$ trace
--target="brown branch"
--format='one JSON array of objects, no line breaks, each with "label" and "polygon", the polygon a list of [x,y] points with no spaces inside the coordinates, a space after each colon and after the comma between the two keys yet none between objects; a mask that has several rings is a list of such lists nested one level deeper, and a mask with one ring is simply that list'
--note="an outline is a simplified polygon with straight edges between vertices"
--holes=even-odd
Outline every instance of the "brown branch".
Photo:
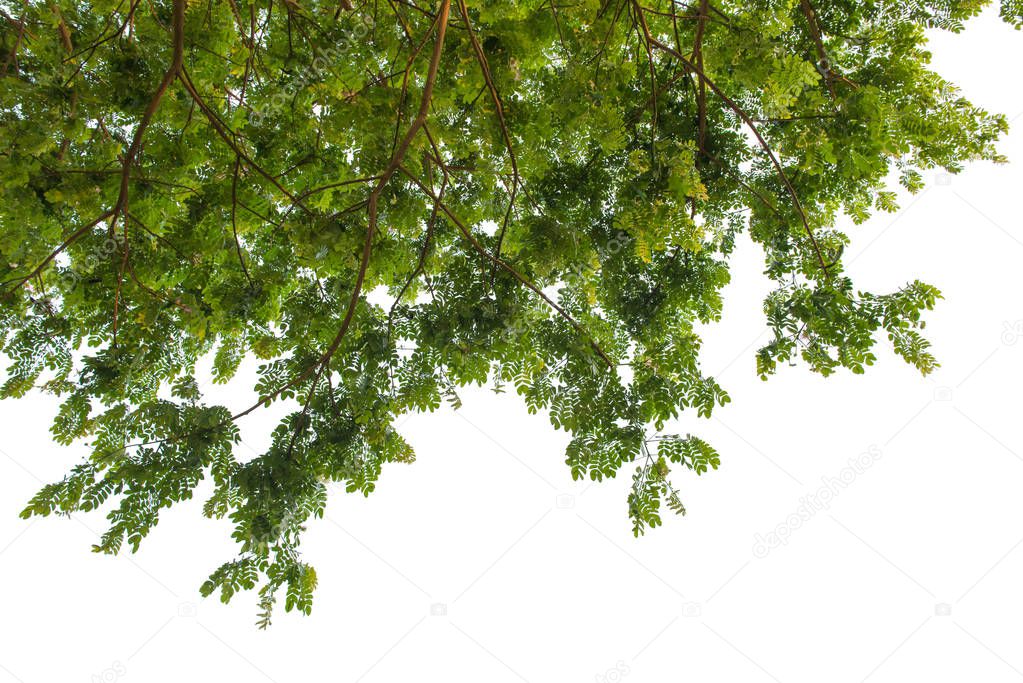
[{"label": "brown branch", "polygon": [[414,280],[424,271],[426,260],[430,250],[436,222],[447,186],[448,176],[447,172],[443,170],[443,177],[439,193],[437,195],[437,199],[433,204],[431,215],[428,221],[423,243],[416,267],[406,281],[393,302],[388,315],[388,340],[391,334],[391,322],[397,307]]},{"label": "brown branch", "polygon": [[[702,46],[708,15],[708,0],[701,0],[698,23],[696,29],[693,52],[693,59],[700,73],[704,72],[704,67]],[[705,150],[707,129],[706,85],[703,79],[698,79],[697,97],[698,111],[698,147],[701,152]]]},{"label": "brown branch", "polygon": [[[133,0],[129,6],[128,14],[123,23],[112,33],[106,36],[106,32],[113,23],[113,14],[108,17],[103,30],[104,34],[98,40],[87,47],[79,50],[65,58],[62,62],[67,63],[84,54],[89,53],[65,82],[65,86],[69,85],[81,72],[100,46],[121,36],[132,20],[138,4],[141,0]],[[115,9],[114,13],[120,10],[124,0],[120,1]]]},{"label": "brown branch", "polygon": [[[400,128],[404,113],[404,108],[407,97],[409,80],[412,68],[419,54],[425,45],[429,36],[436,24],[436,18],[427,33],[419,43],[414,45],[406,61],[405,67],[402,73],[402,83],[397,110],[392,147],[392,153],[396,149],[400,139]],[[399,21],[408,40],[412,44],[411,29],[393,5],[389,4]]]},{"label": "brown branch", "polygon": [[310,210],[294,194],[280,183],[275,176],[269,173],[253,160],[249,154],[234,140],[235,135],[204,100],[189,77],[187,70],[183,68],[181,72],[181,78],[186,89],[193,100],[206,117],[216,133],[231,149],[238,156],[251,168],[267,180],[293,203],[308,212]]},{"label": "brown branch", "polygon": [[182,71],[183,57],[184,33],[183,29],[186,0],[174,0],[173,15],[173,48],[172,61],[156,91],[151,98],[141,118],[130,146],[123,160],[121,181],[119,195],[113,211],[115,222],[118,214],[127,208],[131,166],[140,150],[144,133],[156,112],[163,97],[170,85]]},{"label": "brown branch", "polygon": [[[657,95],[658,91],[656,76],[656,70],[653,57],[653,53],[649,42],[644,41],[644,46],[647,58],[648,70],[650,82],[652,122],[651,145],[650,153],[652,162],[655,161],[655,149],[656,135],[658,120],[658,99]],[[635,11],[639,11],[637,3]]]},{"label": "brown branch", "polygon": [[640,22],[646,39],[649,43],[678,60],[692,71],[743,121],[753,134],[776,170],[785,188],[802,223],[826,279],[830,279],[829,267],[818,242],[794,187],[776,155],[747,112],[726,94],[700,69],[688,59],[672,47],[652,36],[645,20],[642,8],[636,2]]},{"label": "brown branch", "polygon": [[414,3],[407,0],[395,0],[400,4],[404,5],[428,18],[432,21],[436,19],[436,15],[432,13],[428,10],[419,6]]},{"label": "brown branch", "polygon": [[834,84],[834,76],[831,70],[827,52],[823,43],[821,31],[816,17],[816,13],[809,0],[800,0],[800,8],[806,19],[809,32],[817,53],[819,67],[822,72],[824,79],[832,100],[836,99],[836,94]]},{"label": "brown branch", "polygon": [[703,155],[707,157],[710,161],[735,180],[738,185],[752,194],[777,216],[782,217],[781,213],[768,199],[764,194],[748,183],[744,181],[740,175],[730,169],[716,156],[704,150]]},{"label": "brown branch", "polygon": [[129,211],[126,216],[146,233],[157,241],[164,244],[177,254],[178,258],[183,262],[192,265],[197,265],[197,259],[184,253],[172,242],[166,238],[152,230],[135,215]]},{"label": "brown branch", "polygon": [[[164,95],[182,71],[184,50],[184,21],[186,0],[174,0],[172,23],[172,59],[170,65],[142,115],[131,143],[122,161],[122,169],[119,193],[111,215],[110,229],[112,232],[119,216],[126,213],[128,206],[131,168],[140,151],[144,134],[157,110]],[[126,217],[124,223],[124,249],[115,292],[112,326],[113,345],[116,346],[119,317],[119,308],[123,278],[128,267],[129,255],[129,235]]]},{"label": "brown branch", "polygon": [[[66,53],[71,54],[74,50],[70,31],[57,4],[51,5],[51,11],[57,19],[59,33]],[[62,140],[56,157],[58,161],[62,161],[66,154],[70,146],[70,138],[65,136]],[[79,97],[77,89],[72,88],[69,115],[72,118],[76,115]]]},{"label": "brown branch", "polygon": [[440,212],[440,202],[444,200],[444,193],[447,188],[448,177],[445,173],[437,199],[434,203],[434,207],[430,214],[430,219],[427,223],[427,232],[422,239],[422,246],[419,250],[419,259],[408,278],[391,305],[391,310],[388,314],[388,338],[391,338],[391,321],[394,317],[394,313],[411,284],[426,267],[434,234],[434,229],[437,223],[437,216]]},{"label": "brown branch", "polygon": [[251,407],[233,416],[236,419],[249,414],[284,391],[304,381],[314,374],[319,375],[328,364],[340,346],[349,328],[361,295],[372,252],[372,244],[377,228],[379,197],[388,182],[399,168],[413,140],[426,121],[440,63],[449,16],[450,0],[442,0],[436,24],[437,34],[418,113],[370,195],[368,202],[369,221],[359,269],[347,309],[339,329],[329,347],[317,363],[291,380],[269,397],[264,397]]},{"label": "brown branch", "polygon": [[[502,100],[493,79],[486,56],[473,30],[467,8],[464,0],[458,0],[459,9],[465,23],[467,32],[477,61],[479,65],[496,111],[503,139],[508,152],[512,169],[512,185],[509,202],[498,236],[495,248],[495,256],[499,257],[501,248],[517,195],[520,182],[520,178],[517,160],[506,119]],[[494,274],[491,274],[491,286],[493,286]]]},{"label": "brown branch", "polygon": [[[68,174],[101,175],[109,175],[114,174],[119,175],[124,171],[121,169],[80,169],[68,168],[60,169],[49,166],[39,158],[33,157],[38,164],[47,172],[55,175]],[[132,175],[131,180],[137,183],[142,183],[158,185],[176,189],[185,190],[194,194],[199,194],[198,190],[190,186],[161,179],[146,176]]]},{"label": "brown branch", "polygon": [[299,194],[298,197],[303,200],[311,196],[328,190],[353,184],[364,183],[378,180],[380,176],[368,176],[370,177],[357,178],[328,184],[310,189]]},{"label": "brown branch", "polygon": [[241,158],[236,156],[234,165],[231,192],[232,203],[231,212],[231,219],[233,238],[238,259],[243,272],[251,290],[255,289],[253,282],[245,262],[241,245],[238,234],[237,223],[237,208],[238,204],[237,195],[237,188]]},{"label": "brown branch", "polygon": [[338,6],[337,10],[335,11],[334,18],[336,20],[338,19],[342,11],[352,12],[353,7],[350,0],[340,0]]},{"label": "brown branch", "polygon": [[449,207],[416,177],[405,168],[401,167],[402,172],[425,194],[436,202],[441,209],[456,226],[462,234],[479,254],[510,273],[513,277],[541,298],[579,333],[588,340],[591,347],[607,365],[610,369],[615,370],[617,366],[600,346],[578,321],[573,318],[567,311],[548,296],[540,288],[502,259],[488,251]]},{"label": "brown branch", "polygon": [[238,6],[235,0],[228,0],[228,4],[236,23],[237,28],[244,38],[246,32],[244,23]]},{"label": "brown branch", "polygon": [[564,35],[557,10],[555,0],[548,0],[548,3],[551,9],[557,31],[562,49],[567,53],[568,49],[565,43]]},{"label": "brown branch", "polygon": [[[249,286],[250,291],[256,290],[246,264],[238,234],[237,221],[237,209],[238,203],[237,190],[241,160],[240,156],[236,155],[232,176],[231,199],[232,197],[231,215],[232,232],[237,256],[241,267]],[[249,52],[246,60],[238,102],[239,107],[243,106],[251,72],[255,45],[254,37],[255,27],[255,21],[254,8],[250,6],[250,29],[248,45]],[[234,0],[229,0],[240,30],[244,30],[244,28],[239,10]]]},{"label": "brown branch", "polygon": [[[112,324],[112,347],[117,348],[117,338],[119,318],[119,306],[121,295],[124,276],[129,264],[129,249],[128,220],[123,221],[124,229],[124,243],[121,263],[118,273],[114,297]],[[116,214],[112,221],[116,220]]]},{"label": "brown branch", "polygon": [[55,249],[37,266],[27,275],[17,281],[8,292],[22,286],[27,282],[38,276],[45,268],[53,260],[75,241],[83,236],[112,215],[113,211],[106,211],[92,221],[78,229],[68,237]]},{"label": "brown branch", "polygon": [[[440,205],[447,187],[449,176],[447,171],[441,163],[442,179],[440,190],[435,201],[427,224],[423,242],[416,267],[409,276],[401,289],[396,296],[390,308],[387,319],[386,347],[390,347],[393,329],[393,318],[396,310],[408,289],[418,276],[425,273],[426,260],[429,254],[436,223],[440,209]],[[389,364],[389,373],[391,377],[392,393],[394,393],[394,384],[393,375]],[[427,275],[426,279],[429,284],[429,279]]]},{"label": "brown branch", "polygon": [[[14,44],[12,48],[4,62],[0,76],[6,77],[10,66],[13,61],[15,74],[19,69],[19,64],[17,55],[25,36],[26,30],[26,23],[27,17],[23,15],[18,22],[18,30]],[[27,9],[29,3],[25,2]]]}]

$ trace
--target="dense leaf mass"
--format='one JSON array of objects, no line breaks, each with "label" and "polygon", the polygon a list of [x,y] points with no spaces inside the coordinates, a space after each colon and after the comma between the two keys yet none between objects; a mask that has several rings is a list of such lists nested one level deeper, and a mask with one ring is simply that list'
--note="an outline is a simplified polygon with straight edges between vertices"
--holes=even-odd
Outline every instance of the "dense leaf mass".
[{"label": "dense leaf mass", "polygon": [[[756,354],[764,378],[795,357],[822,374],[871,365],[877,337],[926,374],[936,365],[919,330],[940,293],[915,280],[889,295],[860,292],[844,273],[841,256],[848,239],[834,224],[896,209],[892,183],[917,192],[927,169],[957,171],[970,159],[1000,160],[993,146],[1007,122],[968,103],[955,87],[927,68],[926,29],[960,30],[985,0],[577,0],[440,0],[431,5],[418,0],[0,0],[0,329],[9,364],[1,395],[18,398],[37,388],[63,399],[51,432],[58,443],[89,442],[91,456],[31,500],[25,516],[104,509],[111,524],[96,550],[136,549],[166,507],[190,497],[201,479],[213,479],[206,515],[231,519],[241,554],[212,573],[203,594],[258,588],[264,625],[280,594],[287,608],[308,612],[317,577],[297,552],[303,523],[323,513],[329,483],[369,494],[386,462],[411,462],[414,452],[392,425],[403,412],[435,410],[469,384],[511,387],[571,437],[566,460],[574,478],[602,479],[635,467],[628,505],[637,534],[660,523],[660,507],[685,512],[668,474],[718,467],[718,454],[697,436],[659,433],[686,408],[704,418],[730,398],[700,367],[698,327],[719,318],[735,237],[744,230],[762,247],[774,288],[763,307],[775,337]],[[229,382],[246,356],[262,358],[254,406],[207,405],[195,379],[197,361],[212,356],[215,382]],[[272,402],[293,404],[264,454],[246,460],[233,453],[243,421]],[[1023,20],[1019,1],[1007,0],[1001,14],[1017,27]]]}]

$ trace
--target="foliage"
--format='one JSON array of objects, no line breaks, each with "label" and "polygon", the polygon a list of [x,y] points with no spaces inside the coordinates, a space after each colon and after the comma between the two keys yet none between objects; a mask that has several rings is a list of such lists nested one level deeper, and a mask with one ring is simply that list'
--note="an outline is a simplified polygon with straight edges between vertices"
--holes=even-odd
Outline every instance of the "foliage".
[{"label": "foliage", "polygon": [[[89,458],[31,500],[24,516],[104,509],[111,524],[96,550],[136,549],[165,508],[190,497],[201,479],[213,478],[205,514],[232,520],[241,555],[213,572],[201,592],[223,597],[258,587],[264,626],[281,589],[286,608],[309,612],[316,577],[297,552],[303,524],[323,513],[329,483],[369,495],[386,463],[412,461],[414,452],[392,425],[405,411],[433,411],[467,385],[509,386],[573,437],[566,455],[573,477],[601,480],[637,463],[629,506],[637,534],[660,523],[659,507],[685,511],[668,477],[671,466],[700,474],[719,465],[718,453],[695,436],[656,435],[686,408],[703,417],[730,399],[700,368],[698,326],[719,319],[735,238],[744,231],[764,249],[767,274],[778,284],[764,304],[775,337],[756,356],[764,378],[797,356],[818,373],[865,370],[879,335],[925,374],[936,366],[919,329],[940,293],[917,281],[892,294],[860,293],[842,269],[846,238],[835,221],[896,209],[890,178],[917,192],[930,168],[958,172],[967,160],[1001,160],[993,147],[1007,122],[976,107],[927,66],[926,28],[957,30],[986,4],[983,0],[681,2],[650,0],[390,2],[231,0],[2,0],[0,28],[0,341],[10,361],[2,397],[19,397],[36,388],[63,398],[51,432],[58,443],[90,442]],[[229,383],[246,355],[260,358],[256,405],[207,406],[195,379],[197,361],[212,356],[215,382]],[[241,421],[273,402],[294,402],[265,453],[246,461],[234,455]],[[1020,26],[1019,2],[1004,3],[1003,17]],[[388,293],[390,305],[371,304],[370,293]]]}]

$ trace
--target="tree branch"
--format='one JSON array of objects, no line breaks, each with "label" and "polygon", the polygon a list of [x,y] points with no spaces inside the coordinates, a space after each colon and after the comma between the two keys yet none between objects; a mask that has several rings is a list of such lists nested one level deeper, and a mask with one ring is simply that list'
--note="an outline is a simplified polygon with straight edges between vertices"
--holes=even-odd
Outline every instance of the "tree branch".
[{"label": "tree branch", "polygon": [[[486,56],[479,43],[471,24],[467,8],[464,0],[458,0],[459,9],[465,23],[467,32],[477,61],[479,65],[496,111],[503,139],[508,152],[512,169],[512,185],[509,202],[497,240],[495,248],[495,255],[499,257],[505,233],[510,219],[520,182],[520,178],[517,161],[506,120],[502,101],[493,79]],[[493,283],[493,273],[490,281]]]},{"label": "tree branch", "polygon": [[692,71],[747,125],[770,160],[792,200],[795,209],[800,218],[825,277],[830,280],[829,267],[799,199],[794,187],[776,155],[767,142],[750,116],[733,100],[726,94],[700,69],[688,59],[672,47],[652,36],[641,7],[637,4],[639,19],[646,41],[678,60]]},{"label": "tree branch", "polygon": [[488,251],[449,207],[416,177],[402,166],[401,171],[431,199],[435,202],[456,226],[462,234],[471,244],[476,251],[496,265],[507,271],[517,280],[541,298],[564,319],[571,324],[573,328],[589,341],[591,347],[613,372],[617,367],[607,354],[585,329],[564,309],[527,278],[502,259]]},{"label": "tree branch", "polygon": [[426,121],[440,63],[449,16],[450,0],[443,0],[439,11],[436,26],[437,34],[418,113],[373,189],[368,200],[369,221],[359,269],[347,309],[339,329],[330,345],[318,362],[280,388],[271,397],[265,397],[249,408],[235,415],[231,419],[237,419],[252,412],[282,392],[304,381],[315,374],[319,374],[339,348],[349,328],[361,295],[372,252],[372,244],[377,228],[379,197],[388,182],[399,168],[413,140]]}]

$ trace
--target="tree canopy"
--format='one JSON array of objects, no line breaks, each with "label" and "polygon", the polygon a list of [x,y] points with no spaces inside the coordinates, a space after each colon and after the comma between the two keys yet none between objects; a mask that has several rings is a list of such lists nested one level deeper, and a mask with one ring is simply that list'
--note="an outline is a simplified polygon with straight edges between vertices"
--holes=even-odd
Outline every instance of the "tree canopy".
[{"label": "tree canopy", "polygon": [[[960,31],[986,0],[576,0],[434,0],[23,0],[1,0],[0,13],[0,342],[9,361],[2,397],[21,397],[37,389],[62,398],[51,433],[58,443],[87,442],[91,455],[29,501],[24,516],[103,510],[110,524],[95,551],[136,550],[166,508],[189,497],[203,478],[213,480],[204,513],[233,521],[240,554],[216,569],[200,590],[229,599],[240,590],[257,588],[263,626],[282,592],[286,608],[309,612],[316,576],[297,549],[304,523],[323,512],[330,483],[369,495],[386,463],[412,461],[413,449],[393,427],[396,416],[458,403],[458,389],[472,384],[512,389],[572,437],[565,457],[573,477],[603,480],[626,468],[634,477],[627,505],[637,535],[684,506],[668,476],[716,469],[720,456],[698,435],[665,433],[666,425],[687,410],[702,418],[730,400],[724,388],[701,370],[699,327],[719,319],[735,238],[744,231],[764,250],[765,271],[775,284],[762,311],[775,335],[755,356],[761,377],[796,358],[818,373],[864,372],[880,338],[924,374],[937,365],[920,331],[940,292],[913,279],[893,293],[864,293],[844,274],[841,220],[896,210],[895,183],[918,192],[929,168],[958,172],[967,160],[1001,160],[994,145],[1008,123],[966,101],[956,87],[928,69],[927,29]],[[246,356],[261,358],[253,405],[209,405],[195,380],[198,362],[212,356],[214,382],[229,383]],[[292,405],[263,454],[246,460],[235,453],[243,422],[278,400]],[[1003,18],[1020,28],[1023,5],[1011,0],[1000,5]]]}]

